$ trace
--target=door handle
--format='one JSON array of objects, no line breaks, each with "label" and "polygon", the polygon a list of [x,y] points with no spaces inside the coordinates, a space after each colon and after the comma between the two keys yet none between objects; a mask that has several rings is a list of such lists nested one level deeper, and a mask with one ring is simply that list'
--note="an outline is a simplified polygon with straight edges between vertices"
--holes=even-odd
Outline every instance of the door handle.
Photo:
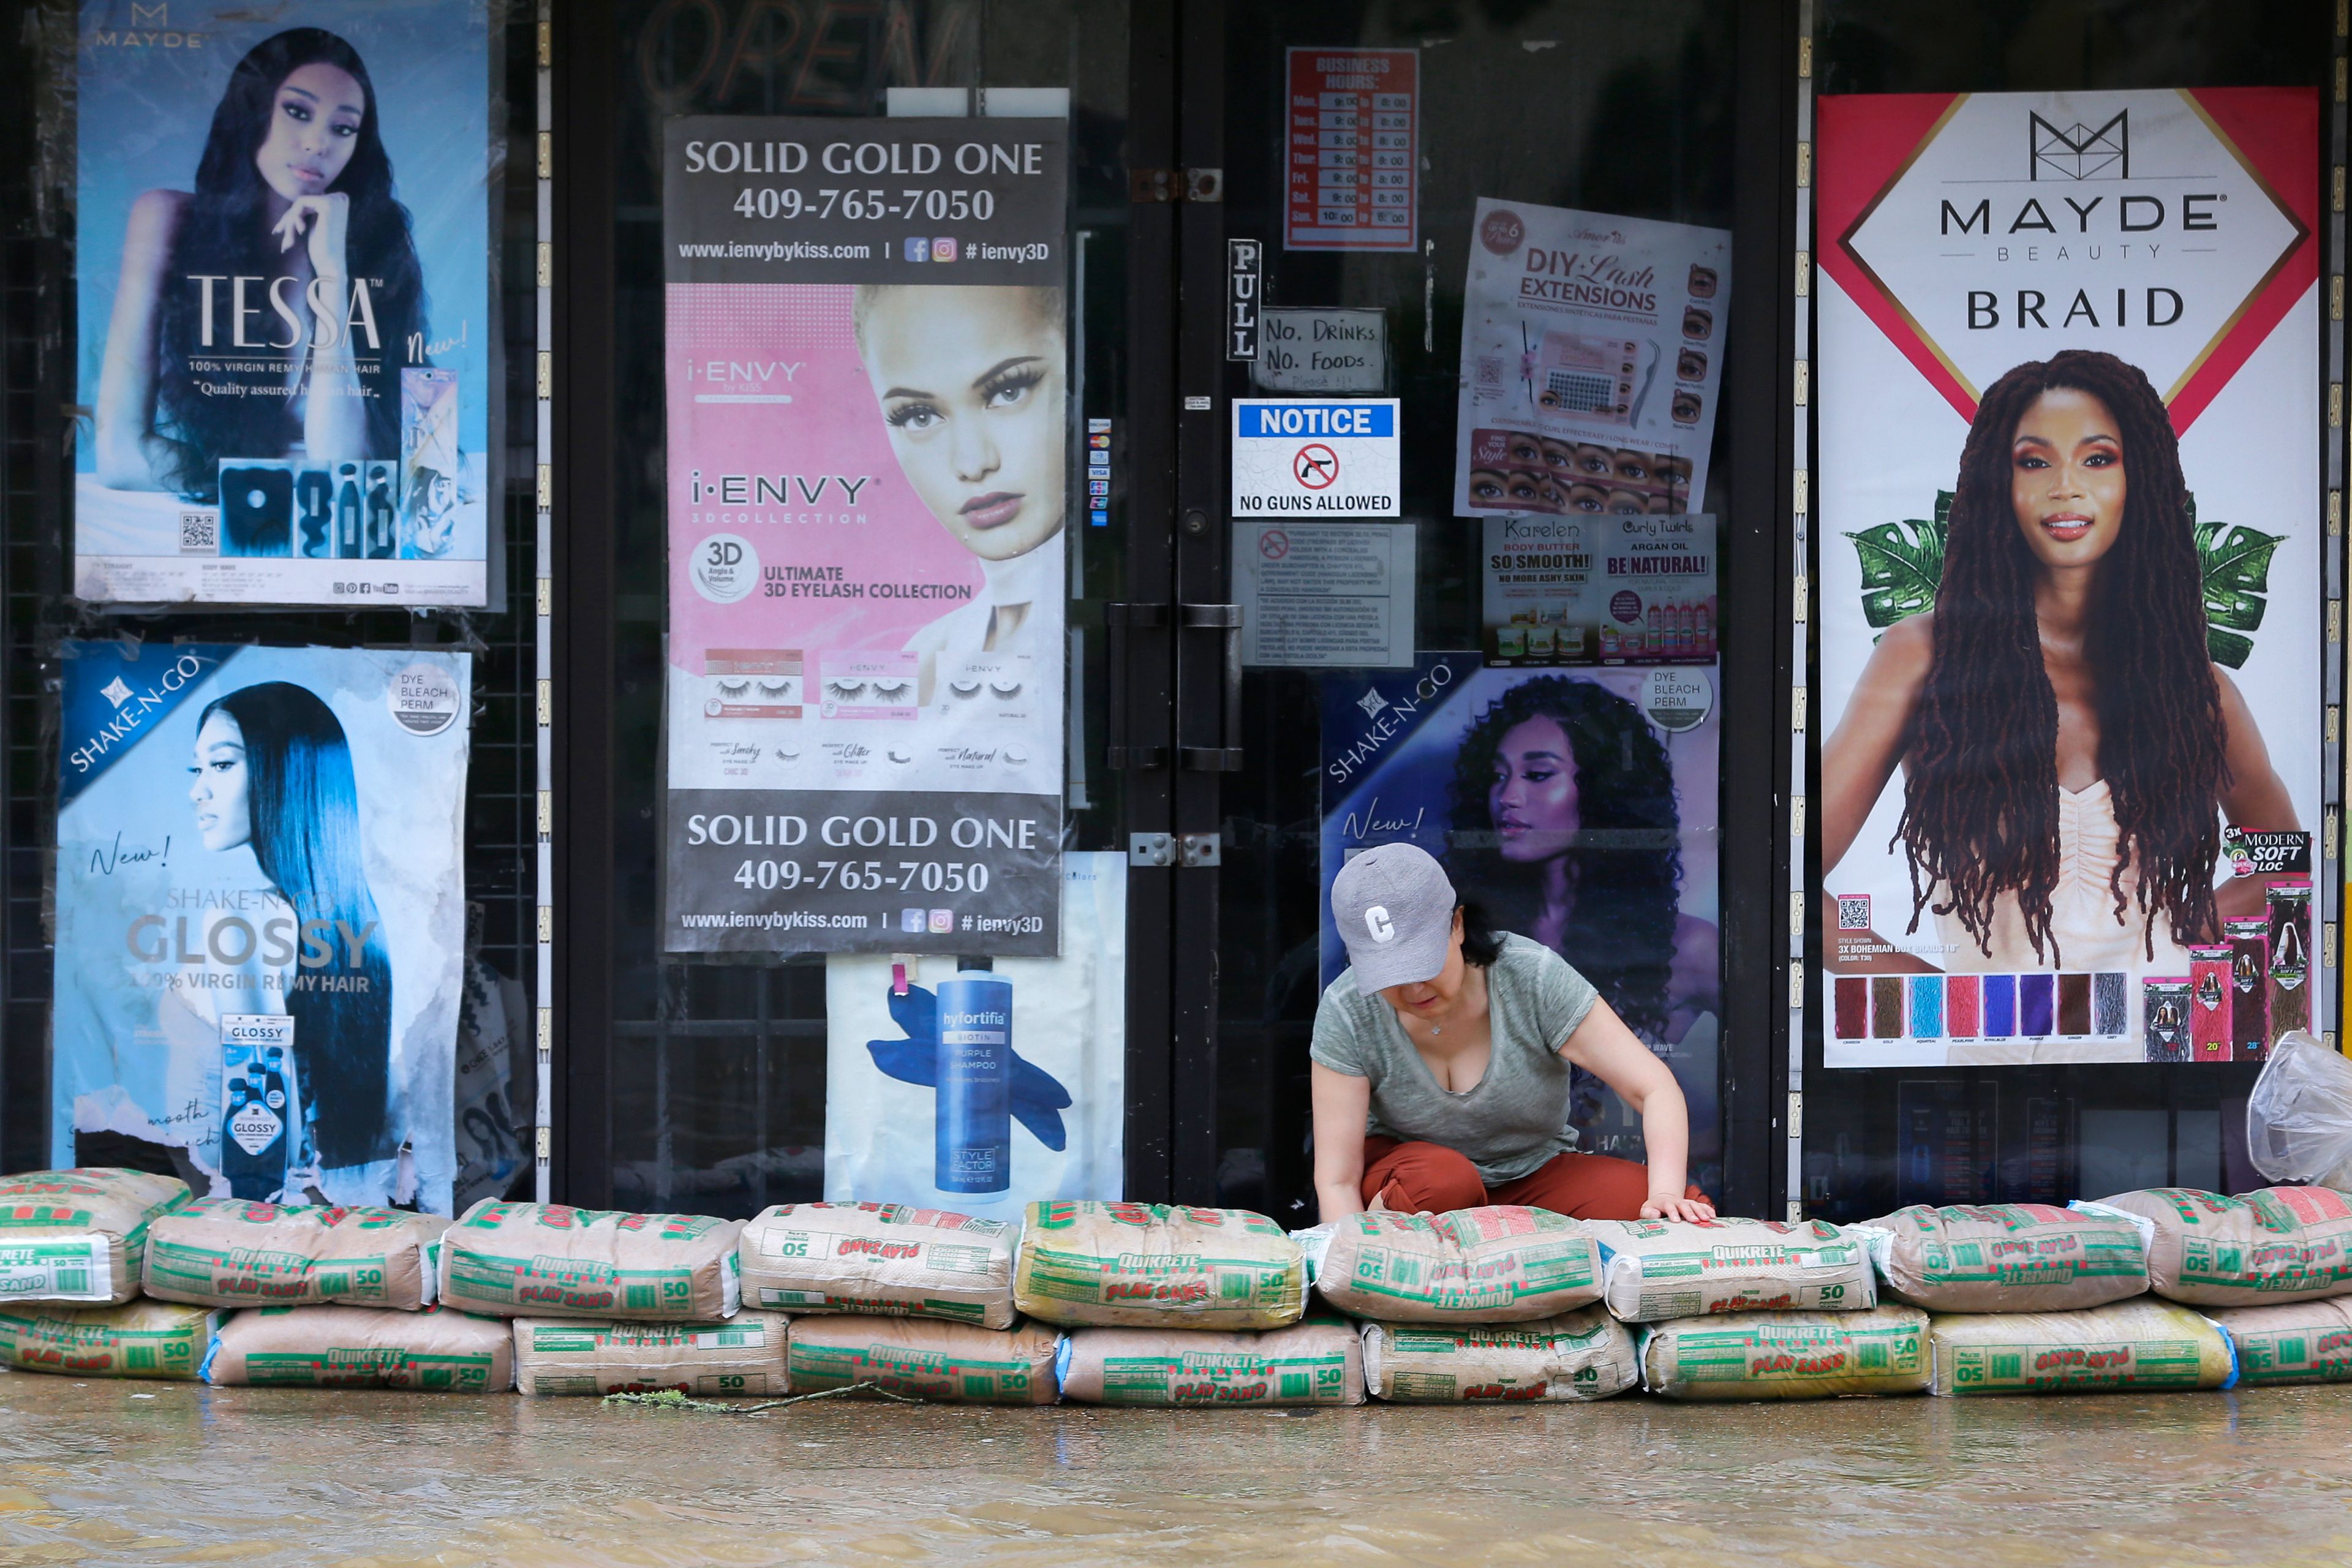
[{"label": "door handle", "polygon": [[1164,767],[1168,759],[1166,746],[1131,744],[1129,738],[1129,716],[1132,706],[1128,690],[1129,654],[1128,634],[1130,628],[1156,628],[1167,626],[1167,607],[1164,604],[1112,602],[1106,604],[1108,710],[1106,763],[1112,770],[1142,770]]},{"label": "door handle", "polygon": [[[1244,749],[1238,744],[1242,725],[1242,648],[1243,610],[1238,604],[1189,603],[1178,605],[1180,628],[1218,630],[1224,634],[1222,665],[1219,744],[1209,747],[1180,747],[1181,766],[1190,771],[1235,772],[1243,766]],[[1180,715],[1182,709],[1180,660]]]}]

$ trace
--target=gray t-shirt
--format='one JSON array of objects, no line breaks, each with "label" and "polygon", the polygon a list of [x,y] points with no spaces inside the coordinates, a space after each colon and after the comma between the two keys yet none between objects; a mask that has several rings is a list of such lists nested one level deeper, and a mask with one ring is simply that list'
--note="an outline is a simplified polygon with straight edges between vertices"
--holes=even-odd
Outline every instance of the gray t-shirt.
[{"label": "gray t-shirt", "polygon": [[1491,1049],[1489,1066],[1476,1086],[1459,1093],[1440,1087],[1391,1005],[1381,996],[1359,994],[1351,971],[1343,972],[1323,994],[1316,1016],[1310,1058],[1338,1072],[1370,1080],[1370,1134],[1442,1144],[1467,1157],[1490,1186],[1528,1174],[1560,1152],[1574,1150],[1577,1134],[1566,1124],[1572,1068],[1559,1051],[1598,1000],[1596,988],[1549,947],[1508,932],[1487,977]]}]

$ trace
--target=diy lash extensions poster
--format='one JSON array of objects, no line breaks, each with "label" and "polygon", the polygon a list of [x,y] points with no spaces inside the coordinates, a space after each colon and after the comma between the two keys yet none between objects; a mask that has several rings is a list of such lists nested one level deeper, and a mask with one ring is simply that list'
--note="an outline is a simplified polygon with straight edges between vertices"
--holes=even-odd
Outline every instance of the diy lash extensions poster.
[{"label": "diy lash extensions poster", "polygon": [[57,863],[51,1159],[58,1166],[167,1159],[201,1194],[373,1205],[411,1201],[434,1213],[452,1212],[453,1078],[466,926],[462,854],[471,661],[466,653],[107,642],[65,645]]},{"label": "diy lash extensions poster", "polygon": [[1055,120],[683,118],[667,122],[666,175],[669,567],[666,947],[672,952],[886,952],[1052,955],[1059,950],[1068,422],[1066,304],[1066,126]]},{"label": "diy lash extensions poster", "polygon": [[477,605],[486,604],[488,517],[495,494],[491,229],[490,31],[483,0],[317,0],[253,10],[206,11],[84,0],[77,47],[79,402],[90,413],[76,441],[75,595],[90,603]]},{"label": "diy lash extensions poster", "polygon": [[1463,516],[1588,513],[1680,514],[1704,510],[1707,465],[1719,394],[1730,294],[1729,231],[1480,198],[1467,266],[1457,435],[1455,512]]},{"label": "diy lash extensions poster", "polygon": [[1819,138],[1819,710],[1826,1063],[1831,1066],[2255,1059],[2288,1028],[2326,1026],[2309,838],[2321,818],[2318,101],[2310,90],[2262,89],[1825,97]]}]

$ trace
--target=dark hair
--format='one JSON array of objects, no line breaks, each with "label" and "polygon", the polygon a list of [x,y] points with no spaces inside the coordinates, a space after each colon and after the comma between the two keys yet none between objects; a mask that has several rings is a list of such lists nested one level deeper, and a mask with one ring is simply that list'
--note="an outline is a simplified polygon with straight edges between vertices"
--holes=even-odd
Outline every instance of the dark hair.
[{"label": "dark hair", "polygon": [[[320,921],[332,957],[320,967],[301,966],[285,1002],[294,1023],[295,1058],[320,1162],[331,1169],[390,1158],[397,1145],[388,1104],[393,981],[379,916],[363,868],[355,778],[346,734],[329,706],[305,688],[282,681],[239,688],[207,705],[199,722],[223,712],[238,725],[245,752],[251,848],[264,874],[303,923]],[[358,936],[359,959],[352,962],[349,932]]]},{"label": "dark hair", "polygon": [[2162,911],[2183,941],[2217,925],[2212,879],[2221,843],[2215,806],[2228,779],[2221,693],[2210,658],[2200,566],[2176,436],[2162,400],[2139,369],[2108,353],[2072,350],[2011,369],[1986,391],[1969,429],[1951,503],[1928,672],[1905,742],[1906,802],[1896,837],[1906,849],[1914,896],[1911,931],[1940,882],[1949,896],[1934,912],[1956,916],[1987,955],[1998,899],[2013,892],[2035,952],[2062,963],[2052,927],[2053,893],[2060,875],[2056,701],[2042,656],[2033,598],[2037,563],[2016,524],[2011,499],[2012,443],[2021,418],[2044,391],[2068,387],[2099,398],[2117,422],[2127,501],[2118,537],[2094,578],[2084,643],[2100,729],[2098,768],[2109,785],[2119,844],[2110,884],[2118,921],[2126,913],[2125,868],[2137,867],[2147,953],[2153,958],[2155,912]]},{"label": "dark hair", "polygon": [[1491,923],[1483,907],[1475,900],[1464,900],[1457,902],[1456,910],[1463,922],[1462,951],[1465,963],[1483,968],[1492,966],[1498,959],[1502,950],[1505,933]]},{"label": "dark hair", "polygon": [[269,191],[254,161],[268,133],[278,89],[294,70],[320,62],[349,73],[362,89],[365,106],[350,159],[328,190],[350,197],[346,260],[351,279],[367,281],[376,330],[373,359],[362,342],[352,344],[366,406],[367,458],[392,458],[398,454],[400,405],[397,374],[410,339],[426,333],[426,301],[408,212],[394,196],[393,169],[382,140],[380,105],[364,63],[348,42],[321,28],[303,27],[281,31],[252,47],[235,67],[215,112],[195,177],[194,196],[182,216],[167,263],[157,347],[157,434],[174,448],[173,483],[191,499],[214,500],[221,458],[282,458],[302,435],[288,399],[276,396],[208,397],[201,391],[190,362],[222,352],[202,342],[203,300],[189,277],[287,277],[289,263],[266,223]]},{"label": "dark hair", "polygon": [[1455,763],[1447,871],[1460,896],[1478,900],[1502,929],[1529,931],[1542,910],[1537,868],[1506,860],[1499,853],[1487,799],[1503,736],[1533,718],[1551,718],[1566,732],[1575,763],[1580,824],[1565,857],[1575,897],[1559,949],[1562,957],[1587,977],[1630,1027],[1661,1038],[1665,1028],[1682,874],[1677,799],[1671,765],[1663,743],[1633,703],[1591,680],[1543,675],[1519,682],[1477,713],[1465,735]]}]

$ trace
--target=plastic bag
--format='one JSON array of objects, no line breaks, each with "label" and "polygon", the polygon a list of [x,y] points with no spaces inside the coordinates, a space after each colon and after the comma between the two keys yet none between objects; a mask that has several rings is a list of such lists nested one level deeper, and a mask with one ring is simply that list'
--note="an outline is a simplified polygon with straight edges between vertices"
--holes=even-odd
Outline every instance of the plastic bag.
[{"label": "plastic bag", "polygon": [[2247,1139],[2252,1163],[2271,1181],[2303,1181],[2340,1189],[2352,1188],[2352,1061],[2323,1046],[2308,1032],[2296,1030],[2284,1035],[2266,1062],[2252,1091],[2247,1109]]}]

